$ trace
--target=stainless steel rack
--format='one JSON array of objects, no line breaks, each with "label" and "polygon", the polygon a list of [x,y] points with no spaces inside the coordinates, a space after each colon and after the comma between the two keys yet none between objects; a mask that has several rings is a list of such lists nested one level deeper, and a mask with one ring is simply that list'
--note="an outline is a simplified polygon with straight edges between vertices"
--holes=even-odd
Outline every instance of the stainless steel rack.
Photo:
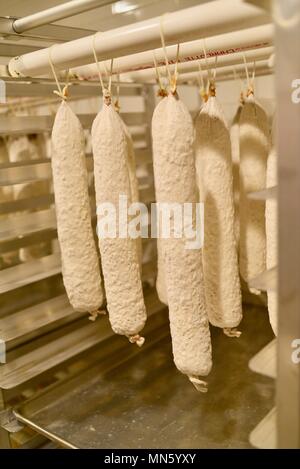
[{"label": "stainless steel rack", "polygon": [[[0,364],[0,447],[36,446],[44,442],[27,426],[19,425],[11,412],[17,403],[25,402],[29,396],[36,396],[43,390],[58,386],[72,376],[101,362],[103,344],[112,342],[114,335],[106,317],[93,323],[88,321],[88,315],[75,312],[68,302],[61,280],[61,262],[59,250],[55,247],[50,254],[44,253],[41,257],[15,262],[0,271],[0,300],[3,306],[0,316],[0,338],[6,353],[6,363]],[[54,198],[51,186],[51,161],[42,154],[38,159],[13,162],[6,161],[0,164],[0,188],[32,187],[38,182],[46,182],[47,190],[41,194],[30,193],[20,198],[0,201],[0,209],[2,216],[0,231],[0,256],[5,256],[20,249],[27,249],[46,240],[52,244],[57,239]],[[149,118],[154,102],[153,90],[133,84],[121,86],[120,93],[121,104],[124,97],[129,111],[121,113],[132,134],[135,148],[141,200],[147,204],[154,202],[154,196]],[[16,138],[21,135],[50,133],[54,119],[49,115],[39,116],[2,114],[0,116],[0,136]],[[149,316],[164,310],[153,290],[156,273],[156,247],[152,240],[145,239],[142,278],[144,284],[146,304]],[[20,80],[4,78],[11,86],[6,89],[11,97],[23,96],[44,98],[50,96],[55,87],[52,80],[34,80],[29,84]],[[75,99],[88,99],[99,94],[99,86],[83,83],[72,85]],[[78,115],[85,129],[90,129],[95,113]],[[93,219],[95,222],[95,208],[94,191],[91,183],[90,191]],[[86,160],[88,171],[93,169],[92,155],[87,154]],[[131,112],[131,101],[137,105],[138,112]],[[137,353],[130,344],[126,342],[131,354]],[[98,347],[99,357],[93,351]],[[158,325],[161,319],[153,319]]]}]

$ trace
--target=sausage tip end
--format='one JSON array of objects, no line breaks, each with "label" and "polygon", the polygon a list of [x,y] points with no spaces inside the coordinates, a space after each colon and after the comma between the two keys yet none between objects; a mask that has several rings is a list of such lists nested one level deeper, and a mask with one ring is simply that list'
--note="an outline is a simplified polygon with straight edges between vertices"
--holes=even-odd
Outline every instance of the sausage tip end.
[{"label": "sausage tip end", "polygon": [[101,315],[106,315],[106,311],[104,310],[98,310],[90,312],[89,320],[93,322],[95,322],[98,316]]},{"label": "sausage tip end", "polygon": [[198,392],[207,393],[208,391],[208,387],[207,382],[199,379],[192,376],[188,376],[189,379],[194,386]]},{"label": "sausage tip end", "polygon": [[234,328],[224,328],[223,331],[225,335],[231,338],[239,338],[242,334],[242,332],[237,330]]},{"label": "sausage tip end", "polygon": [[137,334],[137,335],[129,337],[129,342],[131,343],[135,343],[138,347],[142,347],[145,341],[145,338]]}]

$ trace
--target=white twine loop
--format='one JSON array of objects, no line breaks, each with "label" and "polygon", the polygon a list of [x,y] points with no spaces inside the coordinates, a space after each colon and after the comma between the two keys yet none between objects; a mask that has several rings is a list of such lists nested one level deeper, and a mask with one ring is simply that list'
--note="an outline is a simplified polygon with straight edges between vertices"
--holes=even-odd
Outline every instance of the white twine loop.
[{"label": "white twine loop", "polygon": [[255,288],[251,288],[253,287],[249,288],[250,293],[252,293],[252,294],[257,296],[261,295],[262,292],[259,290]]},{"label": "white twine loop", "polygon": [[142,347],[145,342],[145,338],[141,336],[138,334],[135,335],[130,337],[129,338],[129,342],[133,344],[135,344],[139,347]]},{"label": "white twine loop", "polygon": [[163,86],[161,75],[159,69],[156,58],[155,53],[155,51],[153,51],[153,59],[155,68],[156,76],[156,81],[159,87],[158,96],[163,97],[167,96],[167,92],[165,86]]},{"label": "white twine loop", "polygon": [[242,334],[242,332],[237,330],[236,328],[224,328],[223,331],[225,335],[231,338],[239,338]]},{"label": "white twine loop", "polygon": [[197,74],[197,79],[199,87],[199,92],[201,97],[204,102],[207,102],[208,99],[207,86],[204,81],[203,75],[203,71],[201,66],[201,62],[202,61],[198,60],[198,68],[199,74]]},{"label": "white twine loop", "polygon": [[213,73],[212,74],[211,68],[208,62],[208,58],[207,56],[205,38],[203,41],[203,51],[205,59],[207,69],[208,81],[208,96],[213,97],[217,96],[216,95],[216,87],[215,83],[217,70],[217,64],[218,56],[215,57],[215,68]]},{"label": "white twine loop", "polygon": [[174,94],[176,93],[178,76],[178,70],[179,54],[180,46],[178,43],[177,48],[175,66],[174,72],[172,76],[169,62],[168,59],[165,41],[163,25],[163,20],[164,16],[163,14],[160,18],[160,34],[162,46],[165,62],[168,79],[171,93]]},{"label": "white twine loop", "polygon": [[275,53],[272,53],[269,58],[268,62],[268,66],[271,70],[272,69],[275,67],[275,63],[276,59]]},{"label": "white twine loop", "polygon": [[58,89],[53,91],[53,93],[59,96],[62,100],[66,101],[68,97],[68,89],[69,83],[68,85],[69,77],[69,71],[68,69],[67,76],[67,82],[63,89],[61,86],[58,79],[52,59],[52,48],[56,45],[52,45],[48,50],[48,54],[49,62],[55,81]]},{"label": "white twine loop", "polygon": [[174,94],[176,93],[178,76],[178,66],[179,58],[180,44],[177,44],[177,49],[176,56],[175,67],[173,75],[171,79],[170,85],[171,89],[171,93]]},{"label": "white twine loop", "polygon": [[244,86],[243,81],[238,73],[237,74],[236,68],[237,67],[233,66],[233,71],[234,81],[235,79],[236,83],[239,83],[240,93],[240,104],[244,105],[245,101],[244,96]]},{"label": "white twine loop", "polygon": [[116,93],[116,98],[114,104],[114,105],[116,112],[120,113],[120,108],[121,110],[120,103],[120,76],[121,75],[117,74],[117,78]]},{"label": "white twine loop", "polygon": [[256,61],[254,61],[253,66],[253,70],[251,80],[250,78],[248,66],[246,58],[245,53],[243,53],[243,59],[245,67],[246,76],[247,80],[247,84],[248,88],[246,97],[254,96],[255,82],[256,65]]},{"label": "white twine loop", "polygon": [[103,97],[106,104],[109,105],[111,104],[111,88],[112,80],[113,62],[113,58],[111,61],[111,65],[109,77],[108,76],[108,73],[105,64],[104,65],[106,76],[108,79],[108,86],[105,86],[103,80],[101,71],[96,52],[95,45],[95,40],[99,32],[98,32],[93,35],[92,44],[92,48],[95,61],[97,68],[98,75],[100,84],[102,91]]},{"label": "white twine loop", "polygon": [[95,322],[98,317],[98,316],[105,315],[106,315],[106,311],[104,310],[96,310],[89,313],[90,314],[89,319],[90,321]]},{"label": "white twine loop", "polygon": [[193,376],[188,376],[188,377],[190,381],[194,386],[198,392],[207,393],[208,391],[208,387],[207,382],[199,379]]},{"label": "white twine loop", "polygon": [[172,79],[169,63],[166,48],[164,35],[163,22],[164,15],[163,14],[160,18],[160,34],[162,46],[163,51],[165,60],[166,68],[169,81],[170,84],[171,82],[171,77]]}]

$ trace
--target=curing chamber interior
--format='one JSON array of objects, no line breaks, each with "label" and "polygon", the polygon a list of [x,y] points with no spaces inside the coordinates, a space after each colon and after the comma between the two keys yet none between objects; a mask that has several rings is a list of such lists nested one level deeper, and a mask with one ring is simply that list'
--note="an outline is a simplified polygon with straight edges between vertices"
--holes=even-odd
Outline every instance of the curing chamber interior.
[{"label": "curing chamber interior", "polygon": [[299,61],[297,53],[300,1],[209,1],[46,1],[42,12],[39,2],[0,1],[1,66],[0,99],[0,448],[260,448],[299,447],[298,338],[300,330],[298,314],[298,197],[299,188],[297,131],[299,123]]}]

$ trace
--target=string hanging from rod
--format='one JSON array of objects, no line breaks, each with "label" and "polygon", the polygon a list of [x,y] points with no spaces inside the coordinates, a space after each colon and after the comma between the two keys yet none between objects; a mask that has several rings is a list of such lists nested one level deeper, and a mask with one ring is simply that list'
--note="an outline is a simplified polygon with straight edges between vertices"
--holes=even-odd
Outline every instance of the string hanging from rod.
[{"label": "string hanging from rod", "polygon": [[170,90],[172,94],[176,93],[178,77],[178,67],[179,57],[180,45],[179,43],[177,44],[176,55],[175,65],[173,75],[171,72],[165,41],[163,23],[164,14],[160,18],[160,34],[163,52],[164,54],[165,62]]},{"label": "string hanging from rod", "polygon": [[110,73],[108,78],[108,73],[105,65],[105,69],[106,76],[108,79],[108,86],[105,86],[103,80],[101,71],[95,47],[95,40],[99,32],[98,32],[94,34],[92,41],[92,48],[96,66],[97,66],[97,69],[99,80],[103,95],[103,97],[107,105],[111,104],[111,91],[112,79],[113,63],[113,59],[111,60]]}]

